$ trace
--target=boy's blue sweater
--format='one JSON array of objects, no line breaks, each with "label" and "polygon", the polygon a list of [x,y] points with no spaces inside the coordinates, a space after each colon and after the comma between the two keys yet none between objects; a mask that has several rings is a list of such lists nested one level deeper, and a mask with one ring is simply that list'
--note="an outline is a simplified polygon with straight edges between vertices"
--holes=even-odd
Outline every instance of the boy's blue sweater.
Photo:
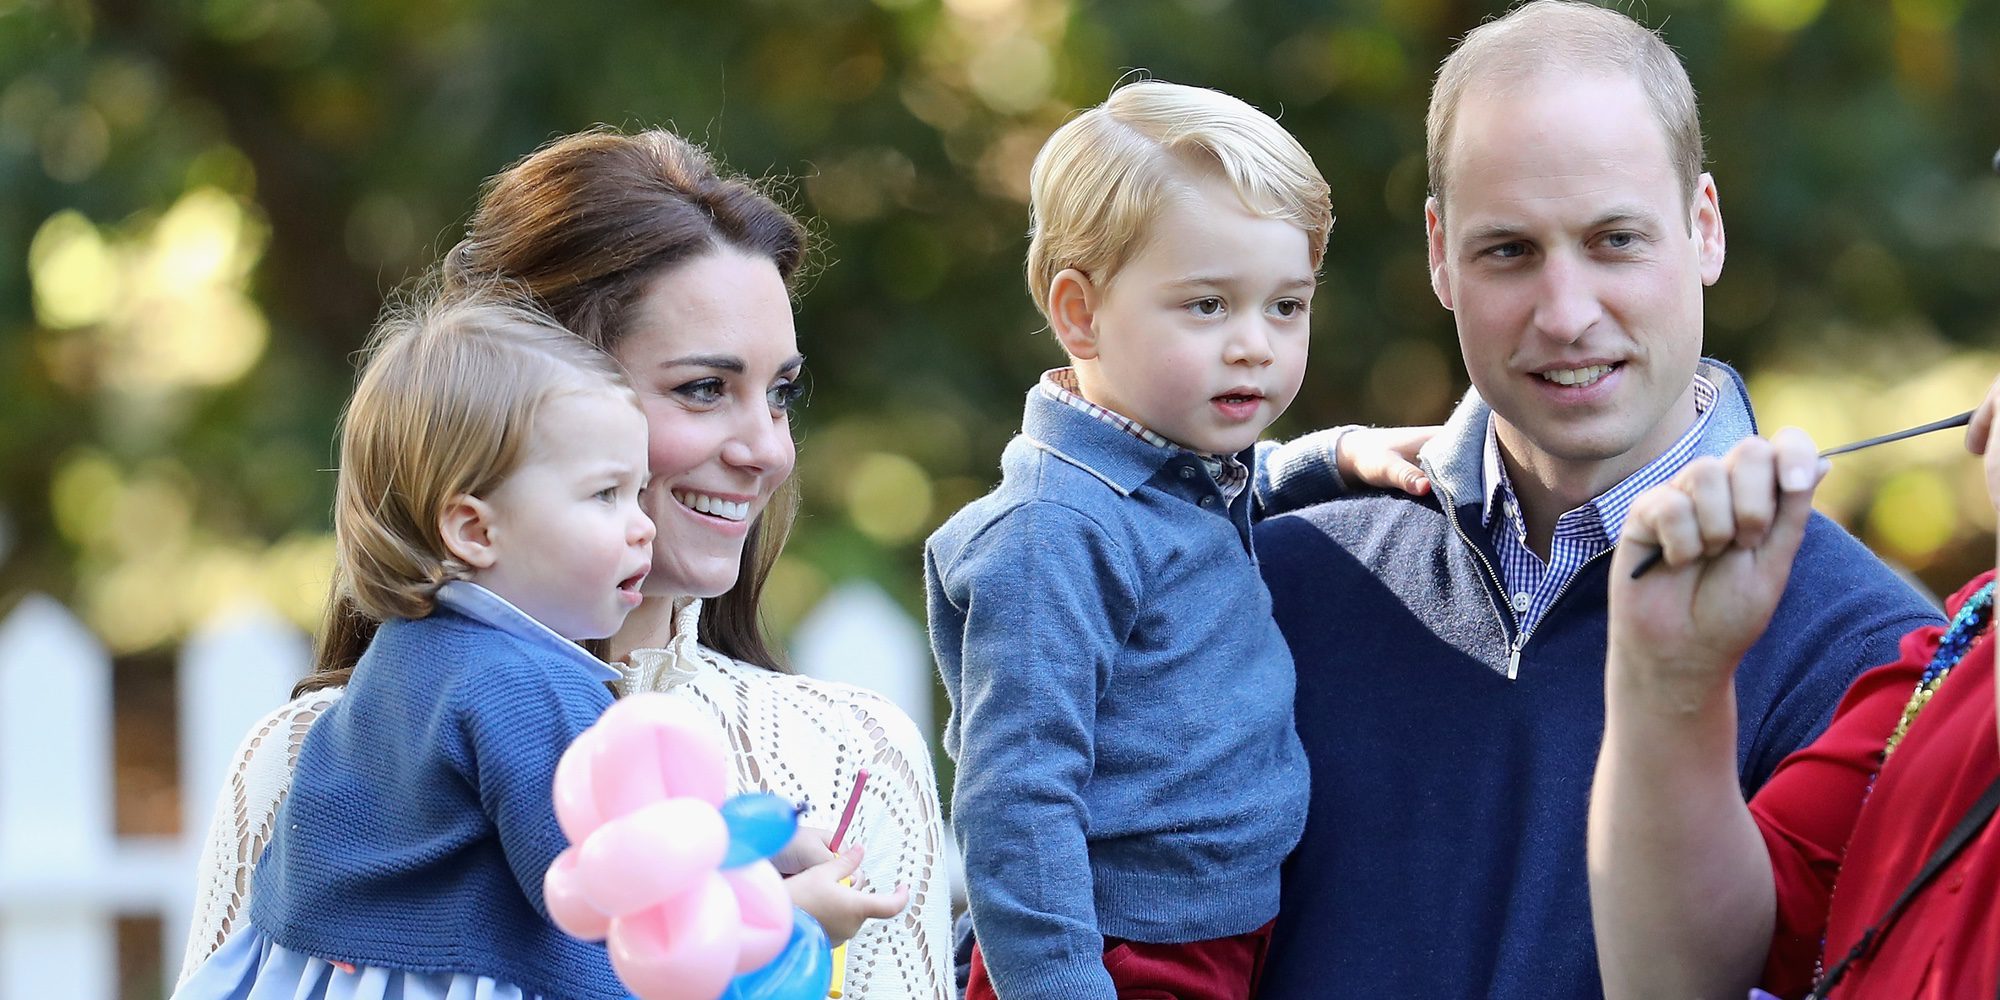
[{"label": "boy's blue sweater", "polygon": [[1305,762],[1292,725],[1292,666],[1249,546],[1249,490],[1228,506],[1197,455],[1157,447],[1034,390],[1028,395],[1023,432],[1004,451],[1002,484],[949,520],[926,545],[926,577],[931,638],[953,706],[944,745],[958,763],[952,816],[965,853],[968,892],[980,945],[997,991],[1010,999],[1113,997],[1102,959],[1103,935],[1158,943],[1203,940],[1253,931],[1277,913],[1278,867],[1299,836],[1307,791]]},{"label": "boy's blue sweater", "polygon": [[618,673],[481,588],[450,582],[435,613],[421,620],[387,620],[357,665],[344,696],[314,724],[303,743],[291,788],[252,887],[251,919],[269,938],[298,953],[360,965],[487,976],[544,997],[622,1000],[629,995],[611,970],[605,946],[571,939],[549,921],[541,887],[547,867],[567,844],[553,813],[553,773],[562,751],[612,703],[605,683]]},{"label": "boy's blue sweater", "polygon": [[[1376,495],[1327,504],[1263,522],[1256,537],[1276,613],[1298,665],[1297,726],[1314,769],[1308,829],[1284,873],[1284,903],[1263,985],[1262,1000],[1344,997],[1600,997],[1584,862],[1588,794],[1603,729],[1608,554],[1586,565],[1523,642],[1496,575],[1497,557],[1481,518],[1480,456],[1490,410],[1473,395],[1424,451],[1433,496]],[[1856,673],[1895,658],[1897,639],[1914,627],[1940,621],[1936,610],[1838,526],[1815,514],[1773,624],[1738,669],[1739,767],[1746,796],[1762,784],[1782,757],[1814,739]],[[1697,454],[1719,454],[1755,429],[1740,378],[1725,366],[1709,361],[1702,370],[1722,392]],[[1519,645],[1520,665],[1509,680],[1510,652]]]}]

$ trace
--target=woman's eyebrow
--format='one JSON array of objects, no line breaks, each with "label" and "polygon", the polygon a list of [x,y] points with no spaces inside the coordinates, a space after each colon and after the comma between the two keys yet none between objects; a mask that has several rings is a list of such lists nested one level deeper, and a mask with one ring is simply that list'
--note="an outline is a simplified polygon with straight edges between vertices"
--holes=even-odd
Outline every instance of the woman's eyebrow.
[{"label": "woman's eyebrow", "polygon": [[[696,354],[665,360],[660,366],[664,368],[686,367],[698,367],[724,371],[734,374],[740,374],[747,371],[747,364],[741,357],[721,354]],[[793,371],[803,367],[806,357],[802,354],[796,354],[777,367],[779,372]]]},{"label": "woman's eyebrow", "polygon": [[662,367],[673,367],[690,366],[716,369],[736,373],[743,373],[747,367],[742,358],[730,355],[711,354],[709,355],[692,355],[671,359],[662,363]]}]

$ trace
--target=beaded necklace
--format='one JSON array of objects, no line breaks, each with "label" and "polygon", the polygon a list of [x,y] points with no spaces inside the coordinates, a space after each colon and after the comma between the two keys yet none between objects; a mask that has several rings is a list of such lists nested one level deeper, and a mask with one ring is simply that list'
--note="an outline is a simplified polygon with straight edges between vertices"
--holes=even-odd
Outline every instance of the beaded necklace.
[{"label": "beaded necklace", "polygon": [[1884,748],[1882,756],[1884,763],[1898,746],[1916,717],[1932,697],[1947,676],[1992,622],[1995,582],[1989,581],[1964,604],[1954,618],[1903,711]]}]

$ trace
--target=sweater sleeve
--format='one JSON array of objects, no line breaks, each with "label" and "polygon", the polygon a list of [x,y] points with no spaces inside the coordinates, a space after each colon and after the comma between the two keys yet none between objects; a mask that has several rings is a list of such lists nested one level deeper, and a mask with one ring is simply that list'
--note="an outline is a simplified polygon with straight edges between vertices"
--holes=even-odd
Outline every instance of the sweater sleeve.
[{"label": "sweater sleeve", "polygon": [[1338,444],[1343,436],[1361,425],[1346,425],[1312,432],[1283,443],[1260,441],[1255,445],[1255,472],[1253,482],[1253,518],[1259,519],[1293,511],[1348,495],[1349,489],[1339,471],[1336,458]]},{"label": "sweater sleeve", "polygon": [[1798,995],[1810,987],[1825,931],[1831,896],[1843,855],[1885,743],[1944,631],[1929,625],[1908,633],[1901,641],[1901,657],[1858,678],[1841,701],[1827,730],[1808,746],[1786,758],[1751,801],[1750,810],[1766,844],[1773,872],[1777,909],[1774,936],[1766,967],[1764,987],[1783,996]]},{"label": "sweater sleeve", "polygon": [[1746,751],[1740,775],[1746,797],[1756,797],[1795,753],[1813,744],[1831,725],[1831,721],[1854,697],[1861,679],[1876,668],[1897,663],[1908,651],[1909,636],[1942,634],[1932,620],[1918,617],[1897,620],[1876,630],[1834,637],[1819,648],[1827,657],[1820,669],[1800,678],[1775,701]]},{"label": "sweater sleeve", "polygon": [[[1747,737],[1741,748],[1740,771],[1745,798],[1753,797],[1785,758],[1820,737],[1852,685],[1864,672],[1907,655],[1906,635],[1926,626],[1945,624],[1933,602],[1896,577],[1841,528],[1818,514],[1814,516],[1775,621],[1750,655],[1768,665],[1790,664],[1789,672],[1762,677],[1739,677],[1738,693]],[[1752,688],[1762,688],[1762,694],[1743,697]]]},{"label": "sweater sleeve", "polygon": [[546,870],[568,843],[557,822],[553,805],[553,779],[562,752],[612,703],[608,690],[570,665],[523,655],[468,673],[456,699],[456,718],[460,744],[453,758],[476,789],[483,811],[496,830],[508,865],[525,896],[545,919],[548,915],[542,887]]},{"label": "sweater sleeve", "polygon": [[1139,572],[1128,552],[1087,516],[1055,503],[1033,502],[1011,510],[971,540],[938,572],[944,596],[962,617],[960,680],[954,825],[964,847],[968,896],[985,965],[999,994],[1015,1000],[1115,997],[1105,966],[1085,837],[1091,822],[1081,792],[1093,774],[1096,710],[1139,607]]}]

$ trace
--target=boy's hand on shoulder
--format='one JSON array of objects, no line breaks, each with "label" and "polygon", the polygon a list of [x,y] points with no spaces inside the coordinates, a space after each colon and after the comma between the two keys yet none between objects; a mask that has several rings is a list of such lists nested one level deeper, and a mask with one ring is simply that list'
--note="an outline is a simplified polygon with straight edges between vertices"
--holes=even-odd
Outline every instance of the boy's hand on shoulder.
[{"label": "boy's hand on shoulder", "polygon": [[1441,428],[1434,426],[1383,428],[1357,427],[1340,434],[1335,445],[1334,462],[1344,482],[1388,490],[1399,490],[1414,496],[1422,496],[1430,492],[1430,481],[1416,462],[1418,452]]},{"label": "boy's hand on shoulder", "polygon": [[878,893],[867,891],[866,878],[857,871],[865,852],[862,845],[855,844],[828,860],[786,878],[785,884],[794,904],[813,916],[825,930],[832,944],[836,946],[852,938],[867,920],[892,917],[903,911],[909,900],[909,886],[900,885],[890,892]]}]

